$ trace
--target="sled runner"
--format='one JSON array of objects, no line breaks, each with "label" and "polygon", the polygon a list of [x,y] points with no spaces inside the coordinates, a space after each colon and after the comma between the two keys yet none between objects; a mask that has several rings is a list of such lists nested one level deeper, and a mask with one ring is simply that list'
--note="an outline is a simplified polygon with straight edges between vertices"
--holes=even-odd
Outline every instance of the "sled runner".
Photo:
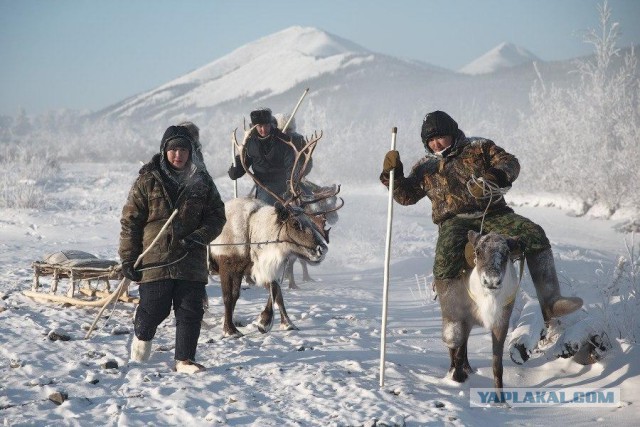
[{"label": "sled runner", "polygon": [[[111,260],[100,259],[89,253],[76,250],[66,250],[50,254],[45,256],[43,261],[34,261],[32,265],[34,272],[33,284],[31,290],[23,291],[25,295],[36,300],[43,300],[47,302],[66,303],[81,306],[102,307],[116,289],[112,291],[110,281],[115,280],[119,281],[123,278],[119,263]],[[132,298],[126,289],[119,299],[125,302],[138,304],[138,298]],[[61,279],[67,279],[68,286],[64,295],[57,294],[58,289]],[[40,277],[51,276],[50,286],[47,290],[40,284]]]}]

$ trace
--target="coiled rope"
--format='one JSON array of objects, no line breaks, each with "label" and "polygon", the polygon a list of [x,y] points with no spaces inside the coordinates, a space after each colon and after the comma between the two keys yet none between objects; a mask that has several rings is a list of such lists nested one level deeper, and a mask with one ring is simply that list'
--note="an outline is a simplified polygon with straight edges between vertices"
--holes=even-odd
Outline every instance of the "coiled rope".
[{"label": "coiled rope", "polygon": [[[480,234],[482,234],[484,221],[487,212],[492,203],[502,200],[511,187],[506,187],[502,188],[495,183],[482,177],[477,178],[474,174],[466,183],[467,189],[472,196],[478,200],[488,200],[487,205],[482,215],[482,218],[480,230]],[[471,189],[475,186],[476,187],[482,188],[482,195],[476,196]]]}]

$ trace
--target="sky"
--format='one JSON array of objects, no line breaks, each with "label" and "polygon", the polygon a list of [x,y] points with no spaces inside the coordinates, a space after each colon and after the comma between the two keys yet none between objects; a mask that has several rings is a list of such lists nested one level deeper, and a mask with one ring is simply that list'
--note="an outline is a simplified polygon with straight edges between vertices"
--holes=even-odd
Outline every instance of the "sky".
[{"label": "sky", "polygon": [[[415,59],[456,71],[502,42],[510,42],[525,48],[546,61],[569,59],[589,54],[592,48],[582,40],[584,31],[599,28],[598,0],[406,0],[400,1],[362,0],[340,1],[275,0],[269,3],[255,0],[135,0],[96,1],[92,0],[0,0],[0,115],[16,115],[22,108],[29,114],[37,114],[53,109],[98,110],[172,80],[211,62],[250,42],[295,25],[316,27],[359,44],[372,51],[409,59]],[[613,21],[621,24],[620,47],[640,44],[640,0],[609,0]]]}]

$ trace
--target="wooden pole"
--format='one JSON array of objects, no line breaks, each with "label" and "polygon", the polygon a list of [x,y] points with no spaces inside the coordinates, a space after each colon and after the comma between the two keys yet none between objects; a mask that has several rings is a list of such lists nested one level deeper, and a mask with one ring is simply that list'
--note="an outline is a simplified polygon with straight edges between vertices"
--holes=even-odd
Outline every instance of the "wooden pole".
[{"label": "wooden pole", "polygon": [[[389,278],[389,270],[392,228],[393,210],[394,176],[394,169],[389,173],[389,193],[388,204],[387,227],[385,250],[384,272],[383,289],[383,301],[382,320],[381,333],[380,356],[380,387],[384,386],[385,361],[386,349],[386,335],[387,313],[388,298]],[[393,127],[392,134],[391,150],[395,150],[396,146],[397,127]]]},{"label": "wooden pole", "polygon": [[[235,135],[235,130],[233,134],[232,133],[231,144],[232,163],[234,170],[237,166],[236,161],[236,153],[234,137]],[[238,188],[237,179],[233,179],[233,184],[234,198],[237,198],[238,190]]]},{"label": "wooden pole", "polygon": [[[100,317],[108,305],[113,301],[115,301],[114,305],[114,309],[119,297],[121,296],[128,287],[131,282],[128,278],[123,278],[117,288],[107,300],[99,311],[93,323],[85,336],[85,340],[89,338],[97,323]],[[165,223],[149,246],[147,248],[137,259],[134,265],[134,268],[138,266],[144,257],[156,243],[167,228],[178,212],[176,208]]]},{"label": "wooden pole", "polygon": [[306,88],[295,107],[289,118],[287,122],[281,130],[284,134],[285,133],[297,111],[307,93],[309,92],[309,88]]}]

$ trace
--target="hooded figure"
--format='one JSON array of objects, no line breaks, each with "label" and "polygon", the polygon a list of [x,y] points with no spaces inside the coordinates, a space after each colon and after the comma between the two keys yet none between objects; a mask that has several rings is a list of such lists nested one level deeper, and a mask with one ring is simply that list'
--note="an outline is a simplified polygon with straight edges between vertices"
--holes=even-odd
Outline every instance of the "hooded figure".
[{"label": "hooded figure", "polygon": [[[183,372],[195,372],[204,370],[203,366],[195,363],[195,356],[201,321],[204,313],[203,305],[207,299],[205,287],[208,281],[207,258],[207,245],[219,235],[226,221],[224,206],[214,182],[206,171],[198,167],[192,160],[194,142],[186,128],[179,126],[171,126],[165,131],[160,144],[160,152],[142,167],[130,191],[122,212],[119,254],[122,261],[122,270],[125,277],[139,284],[140,303],[136,311],[131,358],[135,361],[145,361],[150,357],[151,343],[158,325],[168,316],[172,306],[176,316],[176,341],[175,350],[176,370]],[[136,260],[151,244],[174,210],[179,211],[163,235],[135,268]]]}]

